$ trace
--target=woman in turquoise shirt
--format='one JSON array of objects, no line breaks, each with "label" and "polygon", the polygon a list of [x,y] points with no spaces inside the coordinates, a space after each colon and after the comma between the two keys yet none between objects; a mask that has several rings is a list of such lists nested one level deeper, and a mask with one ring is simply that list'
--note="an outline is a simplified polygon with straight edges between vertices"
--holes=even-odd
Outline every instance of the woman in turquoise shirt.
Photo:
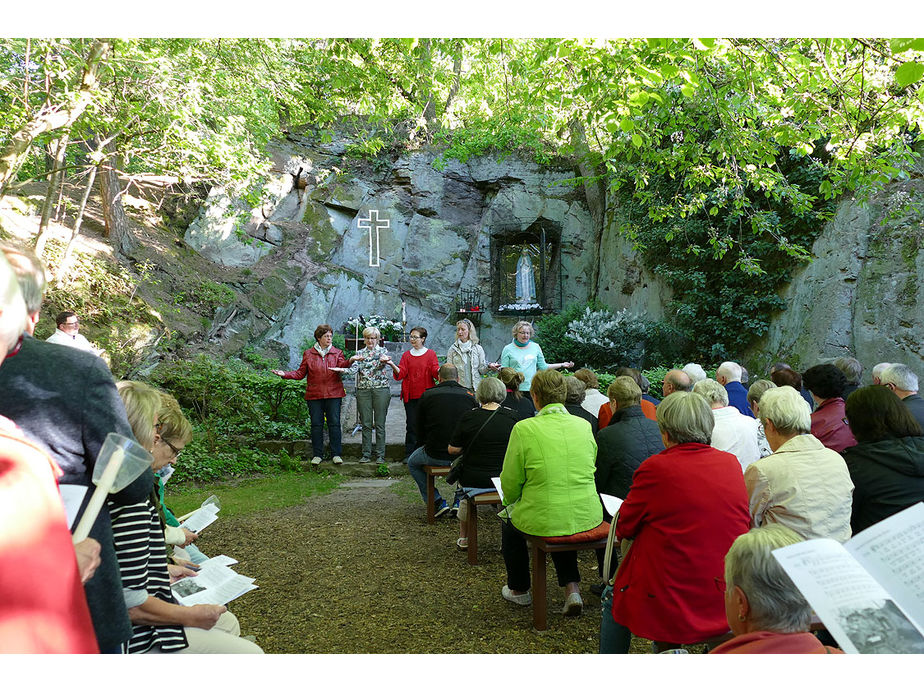
[{"label": "woman in turquoise shirt", "polygon": [[574,362],[566,362],[547,364],[545,360],[540,346],[531,340],[533,332],[532,325],[527,321],[518,321],[513,329],[513,341],[503,348],[500,363],[500,367],[511,367],[524,374],[524,381],[520,386],[520,390],[526,392],[530,391],[531,383],[537,371],[542,371],[548,369],[573,368]]},{"label": "woman in turquoise shirt", "polygon": [[[568,413],[563,403],[568,392],[563,376],[555,371],[544,370],[534,376],[530,392],[537,409],[537,416],[517,422],[511,433],[500,477],[504,503],[511,505],[510,521],[502,524],[502,550],[507,571],[507,584],[501,589],[504,599],[520,605],[531,605],[529,564],[530,558],[524,534],[540,536],[566,536],[598,528],[602,521],[602,507],[593,482],[597,447],[589,422]],[[565,588],[566,599],[563,611],[566,616],[578,616],[582,609],[576,551],[551,553],[559,584]]]}]

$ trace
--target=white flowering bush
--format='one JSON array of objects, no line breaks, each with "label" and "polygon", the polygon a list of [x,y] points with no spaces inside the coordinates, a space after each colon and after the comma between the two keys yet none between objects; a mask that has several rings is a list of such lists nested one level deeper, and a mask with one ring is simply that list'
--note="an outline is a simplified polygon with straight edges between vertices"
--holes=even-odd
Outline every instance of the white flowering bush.
[{"label": "white flowering bush", "polygon": [[356,331],[357,327],[360,334],[367,327],[373,327],[378,329],[384,340],[391,341],[395,341],[403,336],[403,327],[401,322],[388,319],[380,315],[372,314],[359,317],[350,317],[347,321],[348,330]]},{"label": "white flowering bush", "polygon": [[604,308],[598,310],[587,306],[578,318],[570,321],[564,336],[574,344],[578,352],[572,360],[592,364],[598,368],[610,369],[626,365],[639,364],[644,357],[646,336],[650,325],[642,316],[624,309],[614,313]]}]

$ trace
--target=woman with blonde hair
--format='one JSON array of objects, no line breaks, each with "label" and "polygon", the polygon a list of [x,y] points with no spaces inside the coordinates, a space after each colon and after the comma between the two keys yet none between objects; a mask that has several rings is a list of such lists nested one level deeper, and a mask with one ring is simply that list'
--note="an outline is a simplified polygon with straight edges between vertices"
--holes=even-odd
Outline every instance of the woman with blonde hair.
[{"label": "woman with blonde hair", "polygon": [[[156,494],[152,487],[152,496],[141,503],[119,506],[109,502],[115,548],[120,570],[124,598],[133,629],[131,639],[122,646],[125,653],[180,653],[193,654],[220,653],[239,654],[263,652],[254,643],[239,637],[240,629],[238,621],[223,605],[205,604],[182,606],[175,601],[171,589],[171,575],[192,575],[188,569],[168,566],[163,527],[156,508]],[[136,439],[146,449],[153,454],[161,441],[157,428],[161,399],[159,391],[139,381],[122,381],[116,384]],[[164,460],[159,455],[155,460],[155,466]]]},{"label": "woman with blonde hair", "polygon": [[459,381],[462,386],[472,390],[476,388],[481,377],[490,369],[496,370],[500,365],[496,363],[487,363],[485,353],[479,342],[474,324],[469,319],[465,318],[456,323],[456,341],[449,347],[446,362],[456,366],[459,374]]},{"label": "woman with blonde hair", "polygon": [[546,363],[541,347],[532,340],[533,327],[530,322],[521,320],[515,324],[512,331],[513,339],[511,343],[505,346],[502,352],[500,363],[500,367],[513,367],[524,375],[524,379],[519,388],[521,392],[529,392],[533,378],[538,371],[549,369],[573,368],[574,362]]}]

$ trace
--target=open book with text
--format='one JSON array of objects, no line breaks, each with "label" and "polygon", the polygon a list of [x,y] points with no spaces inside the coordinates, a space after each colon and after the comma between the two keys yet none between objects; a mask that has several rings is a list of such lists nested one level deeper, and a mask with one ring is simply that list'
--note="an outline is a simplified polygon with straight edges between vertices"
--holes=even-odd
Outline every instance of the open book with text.
[{"label": "open book with text", "polygon": [[848,653],[924,653],[924,503],[918,503],[860,532],[842,545],[832,539],[814,539],[775,550],[774,555],[843,650]]}]

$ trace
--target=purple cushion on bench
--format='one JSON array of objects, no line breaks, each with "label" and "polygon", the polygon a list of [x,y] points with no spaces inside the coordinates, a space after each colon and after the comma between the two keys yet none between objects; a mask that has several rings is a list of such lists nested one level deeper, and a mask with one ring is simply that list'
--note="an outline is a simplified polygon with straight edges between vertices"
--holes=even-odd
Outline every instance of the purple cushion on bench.
[{"label": "purple cushion on bench", "polygon": [[607,538],[609,531],[610,523],[604,521],[595,528],[582,532],[570,535],[547,537],[541,537],[545,542],[555,544],[592,542]]}]

